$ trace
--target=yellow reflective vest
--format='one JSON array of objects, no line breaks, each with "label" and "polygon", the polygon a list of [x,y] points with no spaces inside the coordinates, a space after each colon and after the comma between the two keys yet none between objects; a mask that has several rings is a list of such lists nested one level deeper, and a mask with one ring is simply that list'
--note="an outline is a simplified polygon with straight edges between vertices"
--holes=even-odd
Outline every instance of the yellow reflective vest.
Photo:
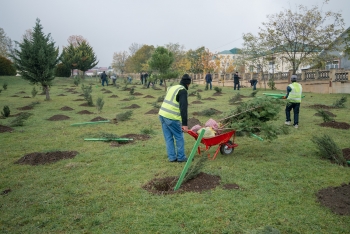
[{"label": "yellow reflective vest", "polygon": [[301,103],[302,92],[302,88],[301,84],[297,83],[298,82],[294,82],[288,86],[292,89],[288,96],[287,100],[290,102],[295,103]]},{"label": "yellow reflective vest", "polygon": [[176,100],[176,97],[179,91],[183,89],[185,89],[185,87],[181,85],[174,85],[176,86],[171,86],[168,90],[163,102],[161,106],[159,111],[159,115],[169,119],[177,120],[181,121],[181,116],[180,111],[179,104]]}]

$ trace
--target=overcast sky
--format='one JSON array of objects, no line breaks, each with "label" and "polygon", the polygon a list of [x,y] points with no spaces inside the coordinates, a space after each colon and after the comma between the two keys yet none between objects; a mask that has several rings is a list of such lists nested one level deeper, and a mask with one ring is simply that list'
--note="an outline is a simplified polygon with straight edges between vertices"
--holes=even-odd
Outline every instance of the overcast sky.
[{"label": "overcast sky", "polygon": [[[31,29],[35,26],[36,18],[40,19],[45,34],[51,33],[52,38],[62,52],[62,46],[68,45],[67,38],[72,35],[81,35],[88,41],[93,48],[99,61],[98,67],[110,66],[114,52],[129,51],[129,46],[133,43],[161,46],[171,43],[178,43],[184,46],[186,50],[195,49],[204,46],[212,52],[218,52],[242,46],[242,34],[251,32],[256,35],[263,22],[267,22],[267,15],[276,14],[286,9],[296,10],[298,5],[302,4],[309,7],[316,5],[321,7],[324,0],[0,0],[0,27],[4,29],[7,36],[16,41],[21,41],[23,35],[27,29]],[[331,11],[341,13],[344,19],[346,28],[350,26],[350,14],[345,15],[345,11],[350,9],[350,0],[330,0],[328,4],[323,5],[322,11]]]}]

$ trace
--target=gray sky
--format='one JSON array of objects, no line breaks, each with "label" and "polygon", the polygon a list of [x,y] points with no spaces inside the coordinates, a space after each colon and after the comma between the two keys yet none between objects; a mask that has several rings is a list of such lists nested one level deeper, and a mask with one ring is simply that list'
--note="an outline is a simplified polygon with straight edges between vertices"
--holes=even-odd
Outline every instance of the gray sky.
[{"label": "gray sky", "polygon": [[[114,52],[129,51],[129,46],[133,43],[161,46],[170,43],[178,43],[185,46],[185,50],[194,49],[204,46],[212,52],[218,52],[236,47],[242,47],[242,34],[251,32],[256,35],[263,22],[267,22],[267,15],[276,14],[286,9],[296,10],[298,5],[302,4],[309,7],[316,5],[322,6],[323,0],[97,0],[0,0],[0,27],[4,29],[7,36],[16,41],[21,41],[23,35],[27,29],[31,29],[35,26],[36,18],[40,19],[45,34],[50,33],[57,46],[62,50],[62,46],[68,45],[67,38],[72,35],[80,35],[87,39],[94,50],[99,61],[98,67],[110,66]],[[342,14],[344,19],[346,28],[350,26],[350,14],[345,15],[345,11],[350,9],[350,0],[330,0],[328,4],[323,5],[322,11],[330,10]]]}]

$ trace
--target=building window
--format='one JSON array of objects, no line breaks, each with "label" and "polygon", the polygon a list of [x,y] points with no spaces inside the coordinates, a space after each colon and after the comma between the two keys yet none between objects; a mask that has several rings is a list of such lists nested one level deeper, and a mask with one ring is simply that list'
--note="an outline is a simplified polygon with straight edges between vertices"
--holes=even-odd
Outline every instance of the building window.
[{"label": "building window", "polygon": [[252,72],[254,71],[254,66],[252,65],[249,66],[249,71]]},{"label": "building window", "polygon": [[335,60],[331,62],[327,62],[326,66],[326,70],[333,69],[338,69],[339,67],[339,61],[337,60]]}]

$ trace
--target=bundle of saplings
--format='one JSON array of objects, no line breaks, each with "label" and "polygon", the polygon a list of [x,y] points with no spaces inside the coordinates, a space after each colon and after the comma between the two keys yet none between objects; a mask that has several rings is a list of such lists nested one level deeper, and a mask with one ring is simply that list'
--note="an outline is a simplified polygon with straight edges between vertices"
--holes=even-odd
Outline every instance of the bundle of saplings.
[{"label": "bundle of saplings", "polygon": [[242,102],[237,108],[226,115],[227,117],[223,118],[220,122],[221,128],[227,128],[234,129],[238,135],[248,135],[258,133],[263,136],[263,138],[268,140],[272,140],[276,138],[279,132],[284,132],[268,122],[276,119],[281,109],[283,103],[281,100],[268,97],[262,97],[260,98],[255,98],[247,102]]}]

